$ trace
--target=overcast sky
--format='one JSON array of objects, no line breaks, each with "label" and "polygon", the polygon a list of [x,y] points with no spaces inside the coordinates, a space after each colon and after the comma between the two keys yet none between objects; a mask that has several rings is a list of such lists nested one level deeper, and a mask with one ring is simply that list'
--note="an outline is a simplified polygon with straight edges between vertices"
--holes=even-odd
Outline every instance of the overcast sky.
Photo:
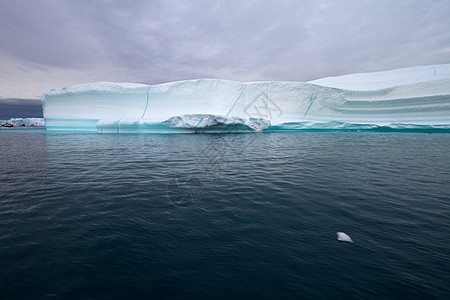
[{"label": "overcast sky", "polygon": [[204,1],[144,1],[108,0],[98,1],[76,0],[0,0],[0,99],[15,98],[37,99],[48,89],[75,84],[98,81],[135,82],[151,84],[184,79],[205,78],[219,78],[242,81],[276,80],[293,81],[306,81],[328,76],[383,70],[419,65],[450,63],[450,0],[428,0],[320,1],[259,1],[255,0],[225,1],[216,0]]}]

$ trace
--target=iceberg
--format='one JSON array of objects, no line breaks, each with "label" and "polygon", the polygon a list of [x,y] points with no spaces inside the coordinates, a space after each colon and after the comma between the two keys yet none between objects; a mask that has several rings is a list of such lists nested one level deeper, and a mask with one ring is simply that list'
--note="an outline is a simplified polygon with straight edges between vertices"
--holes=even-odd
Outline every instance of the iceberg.
[{"label": "iceberg", "polygon": [[107,133],[202,133],[233,132],[269,132],[315,130],[450,130],[450,64],[441,65],[421,66],[374,73],[355,74],[324,78],[308,82],[239,82],[216,79],[198,79],[151,85],[132,83],[114,83],[104,82],[85,84],[50,90],[42,96],[43,108],[46,129],[50,131],[65,131]]},{"label": "iceberg", "polygon": [[25,127],[43,127],[45,126],[45,122],[43,118],[10,118],[12,119],[4,120],[0,120],[0,126]]}]

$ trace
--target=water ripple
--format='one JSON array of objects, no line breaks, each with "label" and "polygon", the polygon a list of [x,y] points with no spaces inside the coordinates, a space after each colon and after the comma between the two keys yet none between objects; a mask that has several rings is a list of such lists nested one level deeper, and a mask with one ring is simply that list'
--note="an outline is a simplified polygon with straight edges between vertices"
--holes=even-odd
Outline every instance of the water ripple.
[{"label": "water ripple", "polygon": [[[21,132],[0,134],[0,158],[2,169],[0,185],[0,290],[6,298],[128,298],[132,290],[135,296],[164,298],[225,297],[385,298],[447,298],[450,294],[447,284],[450,273],[448,239],[450,228],[447,219],[450,208],[450,153],[450,141],[447,134],[353,133],[319,133],[238,135],[233,137],[218,135],[115,135],[38,133]],[[352,237],[354,244],[339,243],[334,235],[342,230]]]}]

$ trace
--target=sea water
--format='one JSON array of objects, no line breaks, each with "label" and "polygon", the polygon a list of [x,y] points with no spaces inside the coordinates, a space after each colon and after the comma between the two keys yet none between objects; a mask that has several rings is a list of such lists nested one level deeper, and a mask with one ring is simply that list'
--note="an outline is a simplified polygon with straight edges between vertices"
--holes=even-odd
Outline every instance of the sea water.
[{"label": "sea water", "polygon": [[[441,133],[323,132],[246,134],[202,134],[146,135],[84,134],[2,131],[0,138],[0,298],[38,299],[47,297],[55,299],[204,298],[449,298],[450,264],[450,134]],[[343,232],[350,236],[354,243],[337,241],[336,232]]]}]

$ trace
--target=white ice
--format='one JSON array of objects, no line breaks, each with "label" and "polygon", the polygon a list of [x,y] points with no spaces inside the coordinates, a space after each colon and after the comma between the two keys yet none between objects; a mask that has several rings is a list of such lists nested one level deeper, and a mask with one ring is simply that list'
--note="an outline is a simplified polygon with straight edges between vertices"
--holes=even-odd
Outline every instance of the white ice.
[{"label": "white ice", "polygon": [[412,67],[379,72],[361,73],[332,77],[328,77],[315,80],[308,82],[315,84],[331,87],[354,90],[370,90],[383,89],[401,85],[410,85],[423,82],[450,78],[450,64],[442,64],[438,65],[416,66]]},{"label": "white ice", "polygon": [[352,242],[353,244],[353,241],[350,236],[343,232],[339,232],[335,233],[337,234],[337,239],[340,241],[348,242]]},{"label": "white ice", "polygon": [[156,85],[150,85],[126,83],[93,83],[50,90],[42,96],[44,116],[47,130],[85,131],[106,133],[139,132],[155,133],[164,132],[202,132],[212,132],[231,124],[240,124],[243,129],[253,131],[273,131],[315,129],[368,129],[380,126],[404,129],[421,127],[450,129],[450,64],[443,65],[423,66],[374,73],[356,74],[321,79],[309,82],[254,82],[244,83],[225,80],[209,79],[202,79],[174,82]]},{"label": "white ice", "polygon": [[0,126],[2,126],[5,124],[9,124],[14,126],[15,127],[41,127],[45,126],[45,122],[43,118],[10,118],[12,119],[4,120],[0,120]]}]

